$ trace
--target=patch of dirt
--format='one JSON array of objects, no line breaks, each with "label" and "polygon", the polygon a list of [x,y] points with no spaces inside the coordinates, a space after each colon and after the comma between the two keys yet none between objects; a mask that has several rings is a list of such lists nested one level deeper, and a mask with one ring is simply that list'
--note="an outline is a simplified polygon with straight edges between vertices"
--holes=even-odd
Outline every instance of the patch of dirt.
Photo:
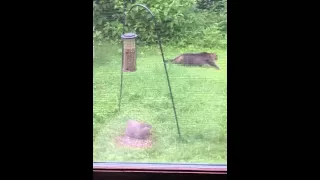
[{"label": "patch of dirt", "polygon": [[125,135],[121,136],[116,138],[116,144],[119,146],[127,147],[132,148],[151,148],[152,146],[152,141],[150,136],[148,139],[137,139],[129,137]]}]

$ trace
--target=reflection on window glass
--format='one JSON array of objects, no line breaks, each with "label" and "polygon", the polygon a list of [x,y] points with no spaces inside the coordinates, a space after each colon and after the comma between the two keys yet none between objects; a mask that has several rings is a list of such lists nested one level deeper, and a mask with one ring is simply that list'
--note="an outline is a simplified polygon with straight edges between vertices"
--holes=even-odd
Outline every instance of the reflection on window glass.
[{"label": "reflection on window glass", "polygon": [[[100,0],[99,2],[93,1],[94,38],[93,83],[93,118],[94,132],[93,136],[94,162],[130,162],[175,163],[219,163],[226,164],[227,154],[227,53],[226,0],[160,0],[156,1],[140,0],[133,3],[129,1],[125,2],[126,12],[125,21],[126,25],[123,30],[123,18],[124,0]],[[154,21],[148,9],[154,14]],[[146,5],[147,9],[136,4]]]}]

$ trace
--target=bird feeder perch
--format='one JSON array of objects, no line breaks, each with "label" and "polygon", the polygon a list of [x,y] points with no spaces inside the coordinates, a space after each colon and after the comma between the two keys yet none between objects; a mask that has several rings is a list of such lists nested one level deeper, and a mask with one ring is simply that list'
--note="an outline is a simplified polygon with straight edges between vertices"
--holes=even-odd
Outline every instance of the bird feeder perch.
[{"label": "bird feeder perch", "polygon": [[126,33],[121,36],[123,42],[122,57],[122,65],[123,63],[122,70],[124,72],[132,72],[136,71],[136,47],[135,43],[137,35],[133,33]]}]

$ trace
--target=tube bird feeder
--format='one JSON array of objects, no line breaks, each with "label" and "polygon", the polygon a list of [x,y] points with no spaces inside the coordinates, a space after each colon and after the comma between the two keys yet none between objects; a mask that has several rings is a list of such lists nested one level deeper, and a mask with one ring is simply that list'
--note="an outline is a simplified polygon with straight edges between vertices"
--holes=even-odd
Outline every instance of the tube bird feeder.
[{"label": "tube bird feeder", "polygon": [[[123,35],[121,36],[122,42],[123,40],[122,47],[122,57],[121,78],[120,89],[119,102],[118,107],[119,105],[119,111],[120,113],[121,101],[122,97],[123,79],[123,72],[132,72],[136,71],[136,39],[137,35],[133,33],[125,33],[126,19],[126,14],[128,13],[129,14],[134,7],[141,7],[145,9],[152,17],[155,27],[157,27],[157,22],[154,15],[149,8],[142,4],[135,4],[131,6],[128,12],[126,13],[127,4],[127,0],[124,0],[124,4],[123,9],[124,9],[123,30]],[[181,137],[179,125],[175,107],[173,96],[172,92],[168,73],[161,42],[160,33],[158,28],[154,28],[157,36],[159,46],[166,75],[173,109],[174,115],[176,121],[177,129],[179,136],[180,137]],[[135,0],[131,0],[131,3],[135,2]]]},{"label": "tube bird feeder", "polygon": [[122,35],[121,38],[123,42],[122,49],[122,71],[125,72],[135,72],[136,70],[136,43],[135,45],[137,35],[133,33],[126,33]]}]

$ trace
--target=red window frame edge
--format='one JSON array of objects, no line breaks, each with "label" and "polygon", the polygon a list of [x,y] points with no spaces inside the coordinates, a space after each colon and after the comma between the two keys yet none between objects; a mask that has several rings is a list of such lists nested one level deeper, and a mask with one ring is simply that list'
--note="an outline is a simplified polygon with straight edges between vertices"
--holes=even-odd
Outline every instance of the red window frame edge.
[{"label": "red window frame edge", "polygon": [[93,172],[135,172],[158,173],[183,173],[206,174],[227,174],[227,165],[225,164],[195,164],[161,163],[129,163],[107,162],[94,162],[93,165]]}]

